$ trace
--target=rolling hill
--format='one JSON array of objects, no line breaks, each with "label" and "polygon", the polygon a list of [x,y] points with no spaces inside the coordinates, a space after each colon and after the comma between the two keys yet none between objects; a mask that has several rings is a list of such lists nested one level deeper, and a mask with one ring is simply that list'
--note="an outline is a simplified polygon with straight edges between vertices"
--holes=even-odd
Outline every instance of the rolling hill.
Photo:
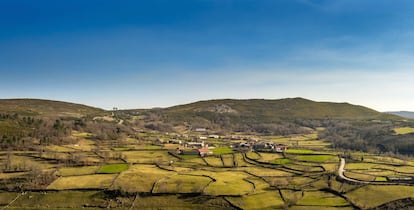
[{"label": "rolling hill", "polygon": [[274,122],[286,120],[303,119],[347,119],[368,120],[379,119],[383,120],[394,119],[401,119],[397,116],[381,113],[371,109],[361,106],[345,103],[317,102],[301,98],[285,98],[287,99],[269,100],[261,99],[239,100],[226,99],[222,100],[216,100],[202,101],[184,105],[176,106],[159,110],[170,118],[177,119],[188,120],[185,118],[189,118],[197,116],[201,117],[226,115],[232,117],[247,119],[260,122]]},{"label": "rolling hill", "polygon": [[87,115],[95,115],[104,112],[104,110],[84,105],[66,102],[48,100],[36,99],[0,99],[0,113],[17,113],[23,115],[35,116],[54,117],[81,117]]}]

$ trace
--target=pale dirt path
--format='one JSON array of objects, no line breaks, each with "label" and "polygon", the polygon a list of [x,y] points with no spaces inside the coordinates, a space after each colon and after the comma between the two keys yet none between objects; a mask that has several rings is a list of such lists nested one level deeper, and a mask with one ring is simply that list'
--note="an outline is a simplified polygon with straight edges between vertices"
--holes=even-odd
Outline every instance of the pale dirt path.
[{"label": "pale dirt path", "polygon": [[338,174],[340,177],[342,179],[352,182],[366,184],[373,183],[368,181],[363,181],[350,178],[345,176],[344,174],[345,168],[344,170],[345,166],[345,160],[346,159],[342,158],[340,160],[340,166],[338,170]]}]

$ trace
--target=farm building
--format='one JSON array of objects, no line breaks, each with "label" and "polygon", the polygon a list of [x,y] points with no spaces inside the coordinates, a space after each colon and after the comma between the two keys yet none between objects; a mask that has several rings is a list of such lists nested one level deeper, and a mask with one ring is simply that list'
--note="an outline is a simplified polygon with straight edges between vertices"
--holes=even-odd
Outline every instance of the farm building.
[{"label": "farm building", "polygon": [[199,155],[203,157],[209,155],[213,154],[214,153],[207,148],[200,148],[202,149],[198,149],[199,153]]}]

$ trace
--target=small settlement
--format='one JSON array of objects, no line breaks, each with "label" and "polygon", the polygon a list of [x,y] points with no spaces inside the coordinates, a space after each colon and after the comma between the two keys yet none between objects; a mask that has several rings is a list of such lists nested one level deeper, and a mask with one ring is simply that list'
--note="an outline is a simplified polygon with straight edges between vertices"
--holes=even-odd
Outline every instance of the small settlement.
[{"label": "small settlement", "polygon": [[[270,142],[262,141],[258,139],[247,139],[240,137],[232,135],[233,136],[220,136],[216,134],[207,134],[207,129],[203,128],[198,128],[194,130],[196,134],[191,136],[186,136],[187,138],[179,140],[175,139],[170,139],[167,141],[159,141],[163,144],[170,144],[170,153],[177,155],[198,155],[202,157],[210,155],[213,155],[213,149],[217,147],[214,143],[214,141],[219,139],[223,141],[228,141],[227,145],[237,151],[242,152],[254,151],[259,152],[279,153],[283,153],[288,147],[287,145]],[[231,143],[234,139],[239,139],[240,141]]]}]

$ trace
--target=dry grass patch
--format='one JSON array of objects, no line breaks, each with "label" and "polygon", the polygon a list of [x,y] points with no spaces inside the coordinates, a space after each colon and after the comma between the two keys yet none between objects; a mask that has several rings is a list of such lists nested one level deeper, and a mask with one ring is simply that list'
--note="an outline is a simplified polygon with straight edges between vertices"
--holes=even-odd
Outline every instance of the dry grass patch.
[{"label": "dry grass patch", "polygon": [[154,193],[199,193],[213,180],[207,177],[191,175],[173,175],[175,176],[167,177],[159,181],[155,186],[153,190]]},{"label": "dry grass patch", "polygon": [[257,176],[263,177],[272,176],[284,177],[289,176],[293,176],[293,174],[279,169],[275,169],[259,167],[245,167],[247,168],[243,168],[239,169],[248,172]]},{"label": "dry grass patch", "polygon": [[309,206],[333,206],[331,207],[338,206],[348,206],[349,204],[347,201],[340,197],[333,195],[334,194],[318,191],[305,191],[303,195],[304,195],[297,203],[298,205]]},{"label": "dry grass patch", "polygon": [[72,167],[62,168],[57,171],[57,175],[62,176],[70,176],[83,175],[94,174],[99,168],[99,166],[85,166],[83,167]]},{"label": "dry grass patch", "polygon": [[249,178],[249,175],[243,172],[231,171],[218,172],[206,171],[195,171],[190,173],[193,174],[206,175],[212,177],[217,181],[211,183],[204,191],[205,194],[212,195],[244,195],[254,190],[254,186],[250,183],[245,181],[244,179]]},{"label": "dry grass patch", "polygon": [[120,189],[124,191],[131,192],[151,192],[153,185],[162,178],[176,174],[176,172],[169,171],[160,169],[153,165],[144,165],[138,164],[140,165],[132,165],[128,170],[123,172],[116,180],[113,187],[115,189]]},{"label": "dry grass patch", "polygon": [[345,173],[344,171],[344,175],[347,177],[358,180],[365,181],[374,181],[376,177],[376,176],[371,175],[367,174],[351,172],[350,171],[346,171]]},{"label": "dry grass patch", "polygon": [[85,208],[85,204],[86,205],[97,208],[95,209],[106,207],[106,202],[104,198],[104,194],[100,192],[96,191],[62,191],[58,192],[49,192],[45,193],[39,192],[28,192],[20,197],[20,198],[9,207],[11,209],[80,209]]},{"label": "dry grass patch", "polygon": [[130,163],[147,163],[151,164],[155,163],[170,162],[171,160],[176,161],[179,159],[169,155],[167,151],[161,151],[163,150],[160,151],[130,151],[122,152],[122,154],[126,157],[125,159]]},{"label": "dry grass patch", "polygon": [[61,146],[55,145],[48,145],[50,146],[46,146],[45,149],[50,151],[57,152],[72,152],[76,151],[75,149]]},{"label": "dry grass patch", "polygon": [[280,159],[283,158],[283,155],[278,153],[260,153],[261,157],[259,160],[263,162],[269,162],[276,159]]},{"label": "dry grass patch", "polygon": [[223,154],[225,155],[221,155],[225,167],[232,167],[234,166],[233,155],[234,154]]},{"label": "dry grass patch", "polygon": [[195,163],[201,165],[206,165],[206,164],[202,158],[197,155],[197,157],[189,159],[183,160],[183,161],[191,163]]},{"label": "dry grass patch", "polygon": [[245,161],[242,154],[240,153],[235,153],[234,156],[235,156],[236,166],[239,167],[253,166],[253,165]]},{"label": "dry grass patch", "polygon": [[217,167],[223,167],[223,163],[221,159],[221,158],[214,156],[210,156],[208,157],[204,157],[204,161],[205,159],[207,163],[212,166]]},{"label": "dry grass patch", "polygon": [[8,204],[20,194],[21,193],[12,192],[8,192],[0,191],[0,207],[2,206],[6,206]]},{"label": "dry grass patch", "polygon": [[104,189],[109,187],[116,176],[116,174],[98,174],[94,175],[85,175],[79,176],[61,177],[48,186],[47,189],[59,190],[74,189]]}]

